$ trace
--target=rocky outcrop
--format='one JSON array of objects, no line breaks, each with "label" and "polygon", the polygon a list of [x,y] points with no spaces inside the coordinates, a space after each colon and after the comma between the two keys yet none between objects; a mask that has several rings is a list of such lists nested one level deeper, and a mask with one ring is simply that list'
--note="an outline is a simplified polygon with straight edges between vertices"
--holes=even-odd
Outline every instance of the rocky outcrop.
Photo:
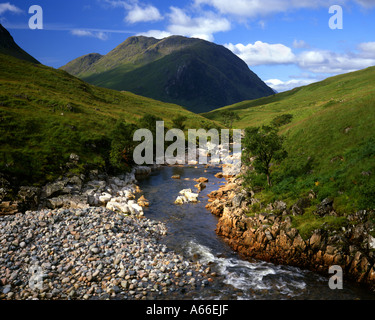
[{"label": "rocky outcrop", "polygon": [[[140,216],[144,216],[143,207],[149,205],[149,202],[142,196],[136,201],[137,194],[141,191],[136,184],[137,182],[136,177],[144,177],[151,173],[152,169],[148,167],[137,167],[130,173],[114,177],[93,174],[92,178],[97,178],[85,183],[77,177],[63,179],[46,186],[43,193],[46,207],[50,209],[65,208],[76,208],[81,209],[102,206],[110,210],[119,212],[125,214]],[[72,178],[74,181],[72,184]]]},{"label": "rocky outcrop", "polygon": [[[282,200],[268,205],[267,211],[251,215],[247,213],[250,205],[257,202],[251,194],[243,191],[241,185],[241,180],[237,178],[228,179],[227,184],[209,195],[209,203],[206,208],[220,217],[216,231],[232,248],[246,258],[254,258],[278,264],[289,265],[304,268],[327,275],[330,267],[334,265],[341,266],[344,272],[344,279],[349,279],[368,286],[373,290],[375,289],[375,239],[373,235],[375,228],[375,222],[373,213],[361,211],[347,217],[345,226],[331,230],[326,228],[315,229],[312,234],[304,238],[292,224],[292,217],[303,214],[304,210],[308,204],[308,199],[301,199],[295,204],[289,207]],[[335,215],[332,206],[332,200],[326,198],[317,208],[315,215],[320,216],[326,214]]]},{"label": "rocky outcrop", "polygon": [[[91,207],[105,207],[110,210],[132,215],[143,216],[143,207],[148,206],[149,202],[145,199],[141,197],[137,202],[136,197],[142,192],[136,184],[138,179],[148,176],[154,170],[158,168],[155,166],[150,167],[140,166],[134,168],[130,173],[112,177],[94,170],[90,171],[87,175],[75,175],[69,174],[45,185],[41,188],[25,186],[21,186],[14,202],[9,195],[10,184],[3,178],[0,190],[0,215],[11,215],[29,210],[35,210],[46,208],[53,210],[60,208],[83,209]],[[72,154],[66,166],[70,168],[77,166],[79,159],[78,155]]]},{"label": "rocky outcrop", "polygon": [[19,204],[18,202],[10,201],[4,201],[0,203],[0,216],[11,215],[15,214],[19,212]]},{"label": "rocky outcrop", "polygon": [[0,173],[0,216],[11,215],[17,213],[19,210],[19,204],[17,201],[13,201],[11,194],[12,194],[11,185],[9,181]]},{"label": "rocky outcrop", "polygon": [[36,210],[40,201],[41,191],[41,189],[37,187],[21,186],[21,187],[18,193],[17,198],[22,202],[24,207],[30,210]]}]

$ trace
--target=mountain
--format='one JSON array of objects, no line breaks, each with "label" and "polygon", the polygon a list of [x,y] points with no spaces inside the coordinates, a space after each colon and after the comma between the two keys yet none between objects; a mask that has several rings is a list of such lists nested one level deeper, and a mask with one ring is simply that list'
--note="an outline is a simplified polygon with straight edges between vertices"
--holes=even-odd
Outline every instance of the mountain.
[{"label": "mountain", "polygon": [[93,54],[84,56],[76,59],[60,68],[92,84],[121,91],[128,91],[162,101],[179,104],[196,113],[207,112],[231,104],[245,100],[254,99],[275,94],[273,90],[266,85],[257,75],[250,70],[246,63],[224,47],[213,43],[198,39],[173,36],[161,40],[140,36],[135,36],[128,39],[106,55]]},{"label": "mountain", "polygon": [[75,76],[77,76],[80,74],[76,74],[75,70],[80,70],[81,73],[87,72],[93,64],[94,64],[103,57],[103,56],[97,53],[93,53],[81,57],[69,63],[64,69],[67,72]]},{"label": "mountain", "polygon": [[0,179],[3,173],[9,179],[15,178],[20,185],[38,184],[55,179],[60,176],[71,153],[79,155],[81,162],[80,167],[76,168],[75,174],[84,173],[91,169],[108,170],[111,142],[117,139],[124,139],[120,134],[114,135],[113,130],[119,120],[134,124],[147,114],[164,120],[166,127],[173,128],[172,119],[178,116],[186,117],[186,128],[216,127],[216,124],[177,105],[165,103],[126,92],[122,92],[93,86],[61,70],[57,70],[46,66],[25,61],[0,53]]},{"label": "mountain", "polygon": [[234,127],[243,128],[254,126],[268,125],[276,118],[280,124],[280,133],[286,138],[285,146],[289,156],[279,166],[274,168],[275,183],[269,196],[292,201],[296,199],[305,197],[310,194],[316,194],[317,200],[321,201],[328,197],[335,199],[335,209],[339,212],[346,214],[358,209],[375,209],[375,93],[374,89],[375,77],[375,66],[366,69],[329,78],[323,81],[257,100],[241,102],[203,115],[212,120],[222,121],[224,111],[230,110],[237,114],[239,119],[234,122]]},{"label": "mountain", "polygon": [[13,57],[31,62],[39,65],[39,61],[38,61],[18,46],[15,42],[13,38],[7,30],[0,23],[0,53],[7,55],[13,56]]}]

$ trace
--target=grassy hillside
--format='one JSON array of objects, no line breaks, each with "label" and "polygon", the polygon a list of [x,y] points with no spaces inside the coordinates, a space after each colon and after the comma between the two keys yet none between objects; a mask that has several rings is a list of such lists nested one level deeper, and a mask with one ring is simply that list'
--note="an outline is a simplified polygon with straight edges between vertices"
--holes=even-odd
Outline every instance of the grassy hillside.
[{"label": "grassy hillside", "polygon": [[187,38],[179,36],[173,36],[160,40],[144,37],[130,37],[123,43],[106,55],[101,57],[97,55],[80,57],[62,67],[62,69],[92,84],[117,90],[125,90],[162,101],[179,104],[194,112],[199,112],[212,110],[234,102],[257,98],[273,94],[272,90],[251,71],[246,64],[229,50],[221,46],[203,40]]},{"label": "grassy hillside", "polygon": [[172,127],[172,119],[180,114],[187,117],[186,128],[194,128],[212,126],[208,120],[192,113],[179,106],[165,103],[142,97],[126,92],[119,92],[90,85],[70,75],[64,71],[29,63],[0,53],[0,172],[19,179],[19,183],[41,183],[47,179],[53,179],[60,174],[71,153],[75,153],[79,155],[85,168],[105,168],[108,164],[108,151],[111,141],[111,133],[118,119],[131,123],[135,123],[146,114],[152,115],[164,119],[167,127]]},{"label": "grassy hillside", "polygon": [[323,81],[266,98],[240,103],[203,115],[210,119],[221,120],[223,111],[227,110],[234,111],[240,118],[234,122],[234,127],[245,128],[245,127],[267,125],[276,117],[290,113],[293,117],[291,122],[280,127],[280,133],[286,137],[285,145],[289,155],[279,167],[273,167],[274,186],[269,190],[263,192],[261,196],[269,200],[278,198],[290,200],[290,203],[301,197],[306,197],[311,190],[317,194],[317,202],[327,197],[335,198],[335,210],[345,213],[360,209],[375,209],[375,92],[374,88],[375,78],[375,66],[364,70],[330,78]]}]

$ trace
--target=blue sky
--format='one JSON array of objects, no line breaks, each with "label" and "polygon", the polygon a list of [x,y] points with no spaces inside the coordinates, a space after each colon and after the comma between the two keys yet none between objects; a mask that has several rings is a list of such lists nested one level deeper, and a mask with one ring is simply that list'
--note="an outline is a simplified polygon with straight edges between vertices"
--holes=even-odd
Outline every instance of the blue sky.
[{"label": "blue sky", "polygon": [[[205,0],[183,0],[179,1],[165,0],[75,0],[55,1],[51,0],[17,1],[0,1],[0,21],[11,33],[18,44],[24,49],[44,64],[57,68],[82,55],[95,52],[105,54],[113,49],[127,38],[134,35],[145,35],[160,38],[175,34],[205,39],[225,46],[243,59],[258,76],[269,85],[278,91],[283,91],[324,79],[330,76],[349,72],[375,65],[375,0]],[[43,10],[43,30],[33,30],[29,29],[29,7],[38,4]],[[329,14],[329,8],[333,5],[341,6],[343,14],[343,29],[333,29],[329,28],[329,21],[336,12]]]}]

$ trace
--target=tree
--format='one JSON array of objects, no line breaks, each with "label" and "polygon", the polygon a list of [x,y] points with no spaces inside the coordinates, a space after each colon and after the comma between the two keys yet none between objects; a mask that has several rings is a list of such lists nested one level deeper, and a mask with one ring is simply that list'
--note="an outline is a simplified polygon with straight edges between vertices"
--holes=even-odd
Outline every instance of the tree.
[{"label": "tree", "polygon": [[[157,133],[157,122],[160,121],[165,121],[161,118],[150,114],[145,114],[140,120],[139,118],[137,125],[138,129],[146,129],[150,130],[153,136],[153,154],[156,155],[156,145]],[[166,126],[164,129],[164,133],[165,135],[168,130]]]},{"label": "tree", "polygon": [[183,131],[185,130],[185,122],[187,119],[187,117],[182,115],[180,115],[176,117],[172,120],[173,126],[173,128],[179,129]]},{"label": "tree", "polygon": [[111,138],[110,163],[115,170],[116,171],[123,172],[130,171],[131,167],[133,163],[133,152],[135,145],[133,139],[133,135],[136,128],[133,124],[128,124],[124,121],[118,120],[112,131],[110,136]]},{"label": "tree", "polygon": [[163,119],[159,117],[154,116],[150,114],[147,114],[142,117],[142,118],[138,120],[138,128],[141,129],[147,129],[151,131],[154,137],[156,136],[156,133],[157,121],[163,121]]},{"label": "tree", "polygon": [[233,123],[235,120],[239,120],[240,118],[237,113],[236,113],[232,111],[223,111],[221,114],[223,118],[223,122],[226,127],[232,128],[233,124]]},{"label": "tree", "polygon": [[[252,164],[256,172],[262,174],[266,174],[268,186],[272,186],[271,175],[271,162],[273,161],[278,162],[287,157],[287,153],[283,148],[284,138],[278,135],[278,129],[274,127],[266,126],[260,127],[249,127],[245,129],[245,137],[243,142],[244,150],[242,160],[244,164],[248,165]],[[251,157],[255,157],[255,161],[251,162]]]}]

